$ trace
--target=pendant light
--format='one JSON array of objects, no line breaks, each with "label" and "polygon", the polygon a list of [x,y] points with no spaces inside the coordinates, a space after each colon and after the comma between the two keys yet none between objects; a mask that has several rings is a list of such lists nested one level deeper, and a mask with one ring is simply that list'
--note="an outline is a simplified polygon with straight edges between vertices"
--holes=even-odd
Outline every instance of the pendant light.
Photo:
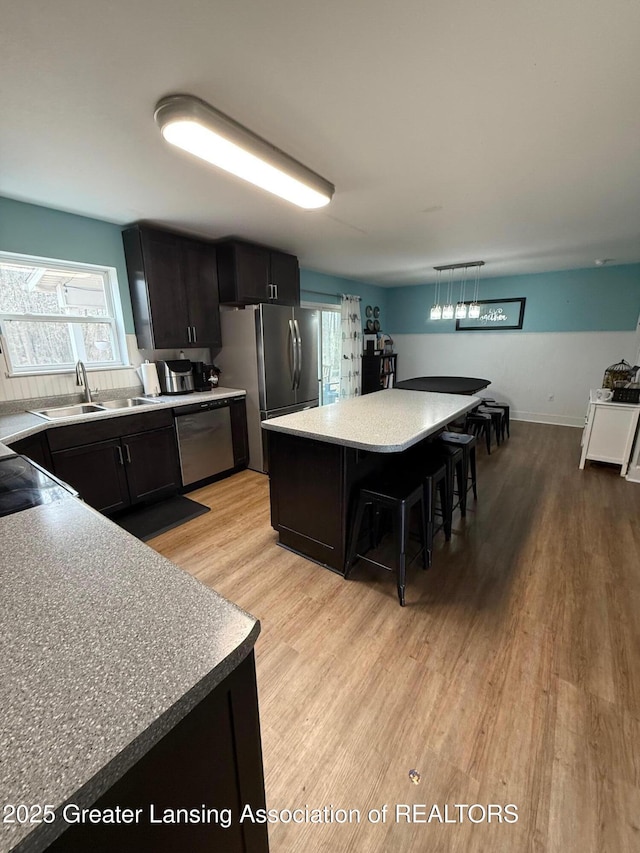
[{"label": "pendant light", "polygon": [[[430,319],[463,319],[467,317],[471,319],[478,319],[480,315],[480,308],[478,304],[480,271],[485,261],[474,261],[443,265],[434,267],[437,273],[436,284],[436,301],[430,312]],[[471,267],[476,267],[476,272],[473,299],[468,305],[466,301],[467,269]],[[464,270],[460,282],[460,297],[455,307],[452,302],[453,288],[453,272],[458,269]],[[440,309],[440,295],[441,275],[444,270],[451,272],[447,287],[447,297],[446,304]]]},{"label": "pendant light", "polygon": [[448,283],[447,296],[447,303],[443,306],[442,313],[442,319],[453,319],[454,315],[454,307],[452,303],[452,293],[453,271],[453,267],[450,267],[450,275]]},{"label": "pendant light", "polygon": [[467,268],[464,266],[460,289],[460,298],[456,306],[455,313],[455,319],[464,319],[467,315],[467,306],[465,302],[466,281],[467,275]]},{"label": "pendant light", "polygon": [[440,305],[440,288],[442,271],[437,269],[436,273],[435,296],[435,302],[432,306],[430,312],[430,320],[440,320],[442,317],[442,308]]}]

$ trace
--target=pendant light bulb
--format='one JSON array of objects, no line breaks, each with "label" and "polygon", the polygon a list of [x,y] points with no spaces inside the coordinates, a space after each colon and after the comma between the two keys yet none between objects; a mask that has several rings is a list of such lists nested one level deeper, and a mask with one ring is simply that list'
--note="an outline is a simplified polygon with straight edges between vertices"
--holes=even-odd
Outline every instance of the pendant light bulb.
[{"label": "pendant light bulb", "polygon": [[475,273],[475,279],[473,300],[469,307],[468,314],[469,319],[479,319],[481,314],[480,307],[478,304],[480,276],[483,264],[479,264],[476,268]]},{"label": "pendant light bulb", "polygon": [[467,268],[464,266],[460,289],[460,297],[455,309],[455,319],[464,319],[467,315],[467,306],[465,302],[466,292],[466,288]]},{"label": "pendant light bulb", "polygon": [[435,301],[430,310],[430,320],[440,320],[442,317],[442,309],[440,305],[441,271],[437,271],[436,275],[435,292]]},{"label": "pendant light bulb", "polygon": [[442,319],[453,319],[454,315],[454,307],[452,303],[453,269],[451,269],[448,283],[447,292],[447,303],[443,306],[442,313]]}]

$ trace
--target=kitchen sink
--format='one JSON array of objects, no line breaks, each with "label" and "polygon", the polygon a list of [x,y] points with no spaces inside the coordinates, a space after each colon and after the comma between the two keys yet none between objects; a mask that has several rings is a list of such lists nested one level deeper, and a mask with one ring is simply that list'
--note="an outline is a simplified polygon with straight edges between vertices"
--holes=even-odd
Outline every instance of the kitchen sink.
[{"label": "kitchen sink", "polygon": [[48,420],[56,420],[100,412],[105,408],[101,405],[90,403],[80,404],[43,410],[34,411],[30,412]]},{"label": "kitchen sink", "polygon": [[86,403],[48,409],[42,410],[33,410],[30,412],[48,420],[56,420],[91,414],[104,413],[110,410],[116,410],[132,408],[145,405],[153,401],[146,398],[128,398],[96,403]]},{"label": "kitchen sink", "polygon": [[144,398],[129,398],[125,399],[121,399],[109,401],[104,401],[99,404],[102,407],[106,409],[120,409],[131,408],[148,404],[151,400]]}]

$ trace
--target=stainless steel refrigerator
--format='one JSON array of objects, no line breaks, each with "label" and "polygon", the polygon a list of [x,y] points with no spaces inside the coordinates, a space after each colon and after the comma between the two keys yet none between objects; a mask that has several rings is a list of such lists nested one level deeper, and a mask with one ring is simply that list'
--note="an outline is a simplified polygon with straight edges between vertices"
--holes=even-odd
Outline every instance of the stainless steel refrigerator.
[{"label": "stainless steel refrigerator", "polygon": [[267,471],[268,467],[265,451],[266,444],[260,424],[264,420],[317,406],[319,402],[318,336],[319,314],[317,310],[268,304],[261,304],[238,309],[221,309],[222,349],[215,362],[222,370],[221,382],[224,386],[246,389],[247,414],[250,458],[249,467],[258,471]]}]

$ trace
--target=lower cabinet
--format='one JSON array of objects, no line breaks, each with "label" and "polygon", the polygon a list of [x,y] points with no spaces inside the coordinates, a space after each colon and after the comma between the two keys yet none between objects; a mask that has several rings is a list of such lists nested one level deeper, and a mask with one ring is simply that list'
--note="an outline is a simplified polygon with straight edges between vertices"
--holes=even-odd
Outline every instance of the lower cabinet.
[{"label": "lower cabinet", "polygon": [[230,398],[230,414],[232,435],[234,462],[234,467],[247,467],[249,460],[248,433],[246,411],[246,403],[244,397]]},{"label": "lower cabinet", "polygon": [[126,823],[73,824],[46,849],[51,853],[176,853],[181,850],[190,853],[268,853],[269,847],[266,822],[251,819],[250,815],[259,816],[266,808],[254,655],[252,651],[249,656],[146,753],[90,807],[102,811],[131,809],[137,820]]},{"label": "lower cabinet", "polygon": [[637,405],[602,401],[590,403],[586,426],[583,436],[582,452],[579,468],[584,469],[587,460],[600,461],[621,466],[621,476],[625,476],[628,470],[634,439],[640,418],[640,407]]},{"label": "lower cabinet", "polygon": [[57,428],[49,433],[53,473],[75,488],[84,501],[102,513],[109,514],[141,502],[155,500],[178,492],[181,484],[175,431],[171,410],[163,410],[158,412],[134,415]]},{"label": "lower cabinet", "polygon": [[81,498],[91,506],[103,513],[110,513],[127,507],[130,503],[120,439],[112,439],[52,453],[55,474],[78,491]]},{"label": "lower cabinet", "polygon": [[130,436],[122,439],[130,500],[132,504],[153,499],[177,491],[181,484],[176,447],[175,429],[171,426],[163,429]]},{"label": "lower cabinet", "polygon": [[52,462],[45,433],[37,433],[10,444],[11,449],[17,453],[25,456],[42,467],[46,470],[51,471]]}]

